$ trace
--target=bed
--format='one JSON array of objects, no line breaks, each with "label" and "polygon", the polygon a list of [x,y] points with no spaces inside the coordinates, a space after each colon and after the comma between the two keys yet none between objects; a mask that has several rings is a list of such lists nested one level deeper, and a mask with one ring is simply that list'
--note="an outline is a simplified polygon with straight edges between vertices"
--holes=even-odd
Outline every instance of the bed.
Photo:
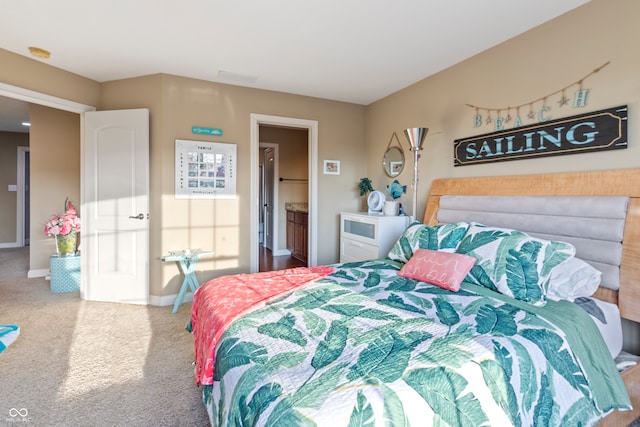
[{"label": "bed", "polygon": [[[638,276],[640,196],[633,184],[640,181],[640,170],[613,171],[437,180],[433,182],[423,222],[411,224],[386,258],[326,266],[220,277],[203,284],[194,295],[190,325],[195,337],[196,383],[203,385],[203,399],[213,425],[321,426],[486,425],[624,425],[638,416],[638,366],[619,374],[612,356],[622,344],[597,323],[614,324],[616,316],[640,322],[640,284]],[[576,272],[589,270],[589,287],[593,288],[592,270],[602,271],[594,299],[562,295],[566,288],[553,286],[555,294],[551,299],[551,286],[568,274],[574,284]],[[544,211],[550,205],[559,205],[562,217],[565,205],[582,206],[569,220]],[[540,221],[532,230],[525,214],[511,207],[524,205],[533,218],[548,214],[554,221]],[[593,250],[594,242],[601,240],[604,233],[604,250]],[[487,214],[485,206],[499,206],[498,212]],[[580,223],[583,211],[590,212],[586,224]],[[580,257],[580,268],[566,267]],[[554,240],[568,229],[570,237]],[[612,321],[604,313],[612,310]]]}]

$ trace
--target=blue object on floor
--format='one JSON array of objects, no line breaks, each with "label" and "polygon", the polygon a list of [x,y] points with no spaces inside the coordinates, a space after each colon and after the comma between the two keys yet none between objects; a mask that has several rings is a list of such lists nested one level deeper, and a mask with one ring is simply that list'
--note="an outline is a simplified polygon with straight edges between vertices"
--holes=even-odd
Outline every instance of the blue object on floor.
[{"label": "blue object on floor", "polygon": [[0,354],[12,343],[13,343],[20,333],[20,328],[16,325],[0,324]]}]

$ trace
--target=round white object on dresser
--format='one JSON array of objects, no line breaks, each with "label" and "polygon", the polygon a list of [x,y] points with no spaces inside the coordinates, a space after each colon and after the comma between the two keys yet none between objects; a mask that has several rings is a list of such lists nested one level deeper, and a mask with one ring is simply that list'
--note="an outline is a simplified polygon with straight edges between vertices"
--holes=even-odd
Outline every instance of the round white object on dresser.
[{"label": "round white object on dresser", "polygon": [[369,195],[367,200],[369,212],[371,214],[381,214],[386,200],[385,194],[380,191],[372,191]]}]

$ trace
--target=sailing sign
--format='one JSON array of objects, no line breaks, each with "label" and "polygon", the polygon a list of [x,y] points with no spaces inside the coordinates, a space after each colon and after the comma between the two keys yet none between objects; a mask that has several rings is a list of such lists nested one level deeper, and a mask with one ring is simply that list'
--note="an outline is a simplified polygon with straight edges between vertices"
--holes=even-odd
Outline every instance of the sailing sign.
[{"label": "sailing sign", "polygon": [[534,158],[546,156],[571,154],[627,148],[627,105],[608,109],[512,129],[500,131],[473,137],[454,140],[454,166],[460,166],[493,162]]}]

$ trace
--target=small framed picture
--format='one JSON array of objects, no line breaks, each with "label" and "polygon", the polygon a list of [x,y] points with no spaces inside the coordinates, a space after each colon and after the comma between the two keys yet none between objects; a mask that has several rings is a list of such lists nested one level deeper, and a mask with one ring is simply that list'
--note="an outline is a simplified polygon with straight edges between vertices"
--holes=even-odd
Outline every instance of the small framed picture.
[{"label": "small framed picture", "polygon": [[324,166],[323,173],[326,174],[335,175],[339,175],[340,173],[340,161],[334,160],[324,160]]}]

